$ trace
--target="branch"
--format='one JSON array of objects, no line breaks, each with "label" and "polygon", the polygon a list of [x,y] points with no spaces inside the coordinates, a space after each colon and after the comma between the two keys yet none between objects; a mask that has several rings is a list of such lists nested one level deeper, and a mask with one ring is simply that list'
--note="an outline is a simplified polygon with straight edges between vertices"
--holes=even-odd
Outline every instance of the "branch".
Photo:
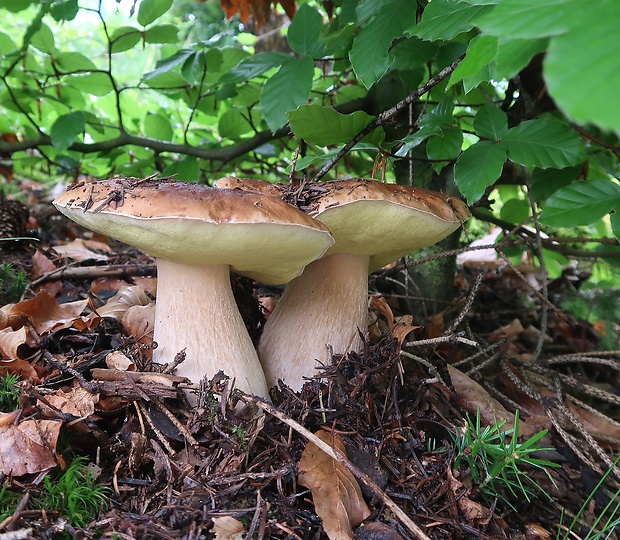
[{"label": "branch", "polygon": [[314,178],[312,182],[317,182],[322,178],[359,142],[376,128],[386,123],[404,109],[417,100],[453,72],[461,60],[459,59],[442,70],[423,85],[394,106],[390,109],[379,114],[377,118],[369,124],[350,141],[331,159],[324,165]]}]

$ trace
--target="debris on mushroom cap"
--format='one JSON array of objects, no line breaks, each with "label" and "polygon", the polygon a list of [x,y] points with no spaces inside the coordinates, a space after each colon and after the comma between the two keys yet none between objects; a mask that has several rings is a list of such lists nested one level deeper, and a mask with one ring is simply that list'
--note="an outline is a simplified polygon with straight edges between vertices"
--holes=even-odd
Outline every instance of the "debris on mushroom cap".
[{"label": "debris on mushroom cap", "polygon": [[[356,178],[308,184],[304,187],[309,195],[302,201],[304,212],[328,226],[337,243],[328,250],[327,255],[342,252],[370,256],[370,271],[376,270],[413,250],[433,245],[455,230],[471,216],[467,205],[460,199],[418,187],[387,184],[374,180]],[[257,192],[284,198],[289,187],[281,184],[272,184],[267,181],[227,177],[214,182],[215,186]]]},{"label": "debris on mushroom cap", "polygon": [[266,283],[284,283],[300,274],[306,264],[319,257],[333,244],[333,240],[325,226],[278,199],[240,190],[222,190],[196,184],[176,182],[139,181],[135,179],[115,179],[72,185],[52,203],[60,212],[81,225],[139,248],[151,255],[191,265],[226,264],[238,273]]}]

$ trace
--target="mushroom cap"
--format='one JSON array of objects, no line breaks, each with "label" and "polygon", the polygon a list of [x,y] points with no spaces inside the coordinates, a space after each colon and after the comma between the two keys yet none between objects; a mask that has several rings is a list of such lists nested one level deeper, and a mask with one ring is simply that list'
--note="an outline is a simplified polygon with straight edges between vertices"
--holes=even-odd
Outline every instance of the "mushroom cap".
[{"label": "mushroom cap", "polygon": [[[369,271],[374,271],[412,251],[435,244],[457,229],[470,215],[467,205],[460,199],[418,187],[404,186],[357,178],[316,183],[318,195],[310,198],[305,209],[307,214],[327,225],[336,242],[325,254],[345,253],[370,256]],[[279,196],[283,196],[286,187],[275,186],[265,181],[228,177],[217,181],[214,185]]]},{"label": "mushroom cap", "polygon": [[270,284],[285,283],[299,275],[308,263],[322,256],[334,241],[326,227],[297,209],[276,198],[238,190],[221,190],[191,183],[116,178],[71,186],[53,202],[57,209],[70,219],[85,227],[136,247],[150,255],[189,265],[228,265],[239,274]]}]

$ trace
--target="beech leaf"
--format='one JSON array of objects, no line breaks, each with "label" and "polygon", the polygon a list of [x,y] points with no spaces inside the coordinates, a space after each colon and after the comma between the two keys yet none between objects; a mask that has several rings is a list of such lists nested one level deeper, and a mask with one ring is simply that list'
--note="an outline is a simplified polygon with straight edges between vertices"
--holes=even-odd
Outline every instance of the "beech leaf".
[{"label": "beech leaf", "polygon": [[35,474],[54,468],[58,463],[55,454],[55,450],[62,422],[47,420],[26,420],[17,425],[10,424],[0,427],[0,473],[5,475],[18,477],[27,474]]},{"label": "beech leaf", "polygon": [[[314,444],[309,442],[303,452],[299,464],[299,483],[311,490],[317,515],[322,518],[324,531],[331,540],[350,540],[354,537],[352,528],[360,523],[371,514],[362,496],[361,490],[355,478],[345,467],[326,454]],[[344,455],[346,455],[345,446],[339,435],[321,430],[314,434]]]}]

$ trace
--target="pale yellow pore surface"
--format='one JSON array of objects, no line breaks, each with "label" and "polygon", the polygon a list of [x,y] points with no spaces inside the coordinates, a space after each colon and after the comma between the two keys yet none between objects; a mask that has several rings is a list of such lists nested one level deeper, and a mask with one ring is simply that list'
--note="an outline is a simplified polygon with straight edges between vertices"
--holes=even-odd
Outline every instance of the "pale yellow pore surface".
[{"label": "pale yellow pore surface", "polygon": [[[322,255],[334,241],[324,226],[281,200],[236,190],[220,190],[192,184],[172,183],[130,185],[120,179],[90,183],[68,190],[53,202],[58,210],[74,221],[88,228],[136,247],[153,256],[193,265],[218,264],[228,265],[238,273],[269,284],[284,283],[300,274],[306,264]],[[120,200],[106,203],[113,194],[118,194]]]},{"label": "pale yellow pore surface", "polygon": [[316,261],[307,266],[302,275],[289,283],[282,298],[267,322],[259,346],[259,354],[269,387],[274,386],[280,378],[294,390],[300,390],[305,382],[304,377],[311,377],[317,374],[316,368],[320,365],[331,365],[332,354],[343,354],[351,350],[360,351],[362,344],[360,335],[365,335],[367,328],[367,288],[368,256],[335,254]]},{"label": "pale yellow pore surface", "polygon": [[264,375],[257,354],[238,310],[231,290],[228,265],[213,265],[200,267],[180,264],[157,258],[158,274],[154,340],[158,345],[154,352],[154,359],[161,363],[171,363],[178,352],[185,350],[185,361],[177,367],[176,374],[197,383],[205,376],[210,379],[221,370],[236,381],[236,387],[244,391],[267,398],[269,397]]}]

